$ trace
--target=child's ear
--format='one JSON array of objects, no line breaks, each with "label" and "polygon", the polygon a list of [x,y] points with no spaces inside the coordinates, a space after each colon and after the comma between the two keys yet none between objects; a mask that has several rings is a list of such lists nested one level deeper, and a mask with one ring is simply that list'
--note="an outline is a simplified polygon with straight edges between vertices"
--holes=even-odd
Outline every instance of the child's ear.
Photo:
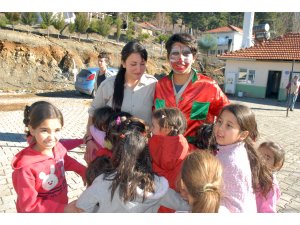
[{"label": "child's ear", "polygon": [[240,141],[242,141],[246,139],[249,134],[249,131],[242,131],[240,134]]},{"label": "child's ear", "polygon": [[35,133],[34,130],[31,125],[28,125],[29,131],[31,136],[34,136]]},{"label": "child's ear", "polygon": [[273,171],[277,172],[278,171],[282,168],[283,164],[283,159],[282,161],[275,163],[274,162],[274,166]]}]

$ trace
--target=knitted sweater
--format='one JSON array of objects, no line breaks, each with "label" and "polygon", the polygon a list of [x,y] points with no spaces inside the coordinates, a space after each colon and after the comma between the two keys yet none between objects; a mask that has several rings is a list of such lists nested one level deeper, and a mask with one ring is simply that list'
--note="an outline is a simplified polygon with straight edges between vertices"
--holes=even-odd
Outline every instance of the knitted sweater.
[{"label": "knitted sweater", "polygon": [[221,204],[225,205],[231,212],[257,212],[255,195],[252,188],[252,176],[250,167],[250,163],[248,158],[247,151],[245,147],[243,142],[239,142],[234,144],[223,146],[218,146],[219,151],[216,157],[219,159],[223,167],[223,175],[224,185],[223,189],[224,197],[221,201]]}]

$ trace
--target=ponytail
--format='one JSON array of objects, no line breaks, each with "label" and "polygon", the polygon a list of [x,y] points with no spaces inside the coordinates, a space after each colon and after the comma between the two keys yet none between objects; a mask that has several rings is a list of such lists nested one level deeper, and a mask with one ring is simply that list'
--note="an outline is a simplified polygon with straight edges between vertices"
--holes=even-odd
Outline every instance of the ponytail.
[{"label": "ponytail", "polygon": [[124,93],[125,75],[126,69],[121,65],[115,79],[114,86],[114,90],[112,103],[112,107],[114,111],[119,112],[121,111],[122,103],[123,103]]},{"label": "ponytail", "polygon": [[272,173],[261,160],[255,148],[254,149],[254,144],[251,138],[247,137],[245,140],[245,147],[247,151],[248,157],[250,164],[251,171],[252,177],[252,187],[255,193],[256,192],[260,192],[266,197],[269,191],[272,189],[273,185],[273,177]]},{"label": "ponytail", "polygon": [[192,205],[192,213],[200,213],[198,212],[205,213],[218,213],[220,204],[220,200],[221,196],[220,191],[219,189],[213,189],[215,190],[206,191],[199,193],[197,199],[196,198]]},{"label": "ponytail", "polygon": [[29,122],[30,121],[29,118],[30,111],[31,107],[27,105],[26,104],[24,111],[24,117],[23,122],[25,126],[25,133],[27,137],[30,136],[30,132],[28,128]]}]

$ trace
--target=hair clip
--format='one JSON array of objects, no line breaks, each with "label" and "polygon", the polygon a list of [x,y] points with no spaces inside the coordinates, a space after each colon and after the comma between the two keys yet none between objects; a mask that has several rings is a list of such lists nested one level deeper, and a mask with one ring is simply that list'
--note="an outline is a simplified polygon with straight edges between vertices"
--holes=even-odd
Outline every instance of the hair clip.
[{"label": "hair clip", "polygon": [[163,115],[162,114],[161,118],[165,118],[167,116]]},{"label": "hair clip", "polygon": [[119,115],[116,120],[116,124],[119,125],[121,124],[121,119]]}]

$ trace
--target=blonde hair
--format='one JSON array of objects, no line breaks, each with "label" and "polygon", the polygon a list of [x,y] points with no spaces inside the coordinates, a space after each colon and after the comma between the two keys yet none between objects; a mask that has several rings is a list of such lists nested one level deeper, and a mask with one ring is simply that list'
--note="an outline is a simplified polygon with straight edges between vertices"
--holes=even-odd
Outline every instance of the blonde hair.
[{"label": "blonde hair", "polygon": [[219,209],[220,205],[221,194],[220,191],[222,183],[222,168],[221,164],[217,158],[216,158],[210,153],[203,151],[197,150],[190,154],[189,154],[183,163],[181,174],[181,178],[189,193],[194,199],[192,206],[192,213],[217,213]]}]

